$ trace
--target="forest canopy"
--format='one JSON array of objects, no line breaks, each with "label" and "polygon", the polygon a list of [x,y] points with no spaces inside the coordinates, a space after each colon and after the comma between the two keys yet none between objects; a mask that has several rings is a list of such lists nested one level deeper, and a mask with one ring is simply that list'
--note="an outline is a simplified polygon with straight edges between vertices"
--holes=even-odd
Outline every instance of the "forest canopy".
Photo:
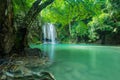
[{"label": "forest canopy", "polygon": [[[115,44],[120,43],[119,38],[120,40],[120,37],[118,36],[120,33],[120,11],[119,9],[120,5],[120,1],[114,0],[54,0],[54,2],[41,11],[34,22],[32,22],[32,27],[31,25],[30,31],[28,37],[29,41],[34,43],[35,42],[40,41],[41,43],[42,39],[42,25],[45,23],[50,23],[55,24],[57,30],[58,38],[59,41],[65,43],[78,43],[82,42],[89,43],[98,42],[104,44]],[[15,21],[17,22],[21,22],[24,20],[22,20],[25,15],[32,5],[36,0],[14,0],[14,5]],[[42,0],[42,1],[40,4],[45,1],[47,0]]]}]

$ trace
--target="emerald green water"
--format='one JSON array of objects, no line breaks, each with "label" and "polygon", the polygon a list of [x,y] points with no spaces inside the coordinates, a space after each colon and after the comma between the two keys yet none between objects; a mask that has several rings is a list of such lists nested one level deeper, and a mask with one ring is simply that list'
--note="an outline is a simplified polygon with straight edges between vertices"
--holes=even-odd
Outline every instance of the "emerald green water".
[{"label": "emerald green water", "polygon": [[108,46],[98,46],[84,45],[66,44],[61,44],[49,45],[45,44],[43,45],[31,45],[31,47],[35,48],[35,47],[39,48],[48,53],[50,60],[52,64],[49,68],[45,69],[49,71],[55,76],[56,80],[120,80],[120,47]]}]

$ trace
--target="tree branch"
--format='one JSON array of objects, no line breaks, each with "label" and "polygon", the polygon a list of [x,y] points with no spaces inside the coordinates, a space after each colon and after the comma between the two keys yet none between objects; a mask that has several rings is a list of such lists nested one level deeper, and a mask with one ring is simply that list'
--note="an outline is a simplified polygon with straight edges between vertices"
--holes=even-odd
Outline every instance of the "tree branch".
[{"label": "tree branch", "polygon": [[[32,21],[34,21],[35,18],[36,18],[37,15],[45,8],[53,2],[54,0],[48,0],[43,3],[41,3],[42,0],[38,0],[36,2],[33,3],[32,7],[30,9],[28,12],[25,17],[23,22],[24,23],[24,26],[23,27],[30,26]],[[40,3],[41,3],[41,4]],[[39,5],[40,4],[40,5]]]}]

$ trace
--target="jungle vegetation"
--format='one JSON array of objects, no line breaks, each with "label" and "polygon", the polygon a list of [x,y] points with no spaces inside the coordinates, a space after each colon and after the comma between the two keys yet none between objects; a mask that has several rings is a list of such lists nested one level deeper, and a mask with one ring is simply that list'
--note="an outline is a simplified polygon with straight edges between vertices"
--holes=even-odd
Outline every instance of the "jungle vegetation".
[{"label": "jungle vegetation", "polygon": [[24,48],[29,46],[30,43],[42,43],[42,25],[45,23],[51,23],[55,25],[56,27],[58,37],[57,40],[61,43],[90,43],[107,44],[111,45],[112,44],[120,44],[120,1],[118,0],[8,0],[1,0],[0,3],[0,53],[7,54],[5,53],[19,52],[24,51]]},{"label": "jungle vegetation", "polygon": [[50,22],[54,24],[56,24],[57,31],[58,33],[58,39],[60,42],[67,43],[92,43],[109,44],[119,44],[120,42],[120,36],[119,38],[120,30],[120,10],[119,10],[120,5],[120,1],[110,0],[59,0],[61,1],[55,0],[53,4],[45,9],[43,10],[41,14],[43,22]]}]

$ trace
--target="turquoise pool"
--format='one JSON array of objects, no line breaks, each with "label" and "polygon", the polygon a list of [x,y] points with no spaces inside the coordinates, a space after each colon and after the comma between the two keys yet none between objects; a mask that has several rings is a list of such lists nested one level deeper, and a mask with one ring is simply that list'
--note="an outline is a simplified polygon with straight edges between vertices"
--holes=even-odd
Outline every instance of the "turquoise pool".
[{"label": "turquoise pool", "polygon": [[52,64],[49,68],[45,69],[49,71],[55,76],[56,80],[120,80],[120,47],[110,46],[103,46],[89,45],[85,45],[67,44],[53,44],[55,45],[47,44],[39,45],[31,45],[31,47],[35,48],[39,48],[46,52],[49,56],[49,58]]}]

